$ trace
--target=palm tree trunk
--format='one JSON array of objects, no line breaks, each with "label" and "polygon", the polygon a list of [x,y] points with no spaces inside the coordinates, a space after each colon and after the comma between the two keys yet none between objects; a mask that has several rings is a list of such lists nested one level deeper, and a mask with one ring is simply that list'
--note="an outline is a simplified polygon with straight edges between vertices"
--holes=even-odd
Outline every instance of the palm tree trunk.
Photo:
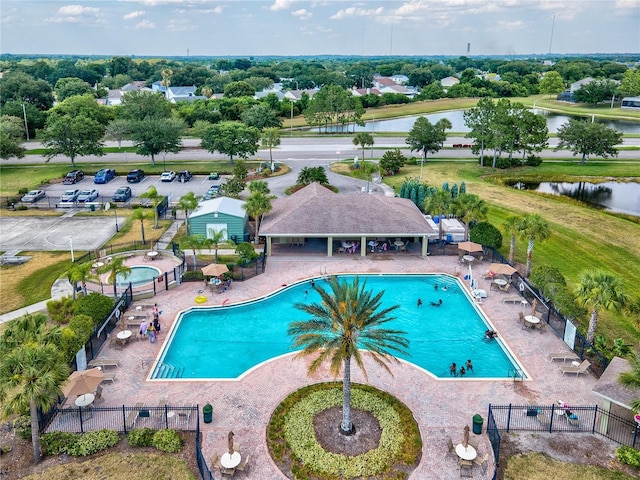
[{"label": "palm tree trunk", "polygon": [[532,253],[534,245],[534,241],[533,239],[529,239],[528,243],[527,254],[527,260],[525,274],[526,277],[529,277],[531,272],[531,263]]},{"label": "palm tree trunk", "polygon": [[142,218],[141,222],[141,226],[142,244],[145,245],[146,243],[145,238],[144,225],[144,221]]},{"label": "palm tree trunk", "polygon": [[193,248],[193,271],[196,271],[197,255],[196,250],[197,249]]},{"label": "palm tree trunk", "polygon": [[509,257],[509,261],[512,265],[514,263],[515,251],[515,246],[516,238],[515,234],[512,233],[510,243]]},{"label": "palm tree trunk", "polygon": [[255,220],[255,244],[258,245],[259,238],[258,235],[259,221],[259,217],[256,217]]},{"label": "palm tree trunk", "polygon": [[30,410],[31,430],[33,453],[34,464],[36,464],[42,459],[42,454],[40,436],[36,402],[32,399],[30,402]]},{"label": "palm tree trunk", "polygon": [[346,357],[344,361],[343,397],[343,417],[340,428],[341,434],[350,435],[354,431],[351,419],[350,401],[351,397],[351,388],[350,365],[350,357]]},{"label": "palm tree trunk", "polygon": [[598,314],[599,314],[598,309],[594,309],[592,313],[590,318],[589,323],[587,334],[587,340],[588,342],[593,344],[594,339],[597,326]]}]

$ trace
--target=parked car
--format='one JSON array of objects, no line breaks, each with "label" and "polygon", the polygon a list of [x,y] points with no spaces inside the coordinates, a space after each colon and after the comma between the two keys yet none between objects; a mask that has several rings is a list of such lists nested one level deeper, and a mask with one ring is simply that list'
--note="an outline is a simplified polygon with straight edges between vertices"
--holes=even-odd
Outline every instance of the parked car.
[{"label": "parked car", "polygon": [[90,202],[98,198],[99,194],[98,190],[96,189],[93,189],[89,190],[82,190],[79,195],[77,199],[78,202]]},{"label": "parked car", "polygon": [[116,174],[115,169],[100,169],[94,177],[94,184],[105,184],[115,178]]},{"label": "parked car", "polygon": [[143,170],[139,169],[134,169],[129,172],[127,176],[127,182],[130,183],[138,183],[144,178],[145,174]]},{"label": "parked car", "polygon": [[185,183],[190,181],[191,180],[193,176],[191,172],[187,170],[183,171],[179,171],[177,174],[177,178],[179,183],[180,182]]},{"label": "parked car", "polygon": [[161,174],[160,180],[163,182],[170,182],[174,181],[176,177],[176,173],[173,171],[166,171]]},{"label": "parked car", "polygon": [[131,198],[132,194],[131,188],[127,186],[125,186],[118,188],[114,193],[111,199],[115,202],[125,202],[129,199]]},{"label": "parked car", "polygon": [[220,190],[220,185],[212,185],[205,194],[204,199],[207,200],[214,198],[219,196]]},{"label": "parked car", "polygon": [[79,189],[75,189],[73,190],[66,190],[61,197],[61,201],[64,202],[75,202],[80,194],[80,190]]},{"label": "parked car", "polygon": [[220,177],[218,172],[211,172],[208,177],[208,180],[218,180]]},{"label": "parked car", "polygon": [[21,201],[27,203],[34,203],[45,197],[45,192],[41,190],[31,190],[25,195],[21,198]]},{"label": "parked car", "polygon": [[76,169],[78,170],[73,170],[68,173],[65,177],[63,181],[63,184],[74,184],[80,181],[84,178],[84,173],[82,170]]}]

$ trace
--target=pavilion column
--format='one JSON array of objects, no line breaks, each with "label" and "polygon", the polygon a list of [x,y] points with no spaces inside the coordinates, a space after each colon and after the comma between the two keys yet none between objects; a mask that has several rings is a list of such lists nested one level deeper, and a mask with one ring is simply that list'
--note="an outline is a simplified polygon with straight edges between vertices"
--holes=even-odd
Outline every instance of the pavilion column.
[{"label": "pavilion column", "polygon": [[334,237],[331,236],[327,237],[327,255],[328,257],[332,257],[333,251],[333,238]]},{"label": "pavilion column", "polygon": [[422,251],[421,253],[423,257],[427,256],[428,254],[428,237],[424,236],[422,238]]},{"label": "pavilion column", "polygon": [[608,422],[611,411],[611,402],[605,399],[603,402],[603,409],[609,414],[605,415],[601,415],[600,418],[599,432],[606,436],[608,428]]},{"label": "pavilion column", "polygon": [[265,252],[267,256],[271,256],[272,244],[272,238],[271,236],[267,236],[266,239],[266,252]]},{"label": "pavilion column", "polygon": [[361,236],[360,241],[360,256],[362,257],[366,257],[367,247],[367,242],[366,244],[367,238],[366,236]]}]

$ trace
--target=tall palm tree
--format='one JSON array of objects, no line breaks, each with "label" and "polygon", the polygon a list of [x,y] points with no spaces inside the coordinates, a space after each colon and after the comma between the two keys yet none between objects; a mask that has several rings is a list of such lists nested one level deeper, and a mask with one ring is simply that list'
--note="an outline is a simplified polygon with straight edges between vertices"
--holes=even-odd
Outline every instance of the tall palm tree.
[{"label": "tall palm tree", "polygon": [[132,213],[131,218],[133,221],[138,220],[140,221],[141,230],[141,234],[142,244],[145,245],[146,243],[144,226],[144,222],[149,216],[146,210],[141,207],[137,207]]},{"label": "tall palm tree", "polygon": [[159,222],[158,213],[158,206],[161,202],[164,197],[159,194],[155,186],[150,186],[147,191],[143,193],[138,196],[139,198],[148,199],[152,201],[154,212],[154,228],[158,228],[158,220]]},{"label": "tall palm tree", "polygon": [[218,252],[219,244],[226,240],[227,230],[225,229],[220,230],[216,230],[209,228],[207,232],[207,237],[209,249],[213,246],[215,250],[215,258],[214,262],[218,264]]},{"label": "tall palm tree", "polygon": [[271,199],[272,197],[260,192],[256,192],[248,197],[242,207],[255,221],[255,243],[257,244],[259,240],[259,226],[260,218],[265,214],[272,210]]},{"label": "tall palm tree", "polygon": [[488,206],[485,201],[481,199],[478,195],[465,193],[459,195],[456,199],[452,201],[451,208],[452,213],[454,214],[464,222],[465,228],[465,239],[469,240],[470,223],[485,220],[488,209]]},{"label": "tall palm tree", "polygon": [[513,215],[507,218],[502,224],[502,229],[506,234],[510,235],[510,244],[509,257],[509,261],[513,266],[515,259],[515,251],[516,235],[518,234],[522,220],[520,217]]},{"label": "tall palm tree", "polygon": [[197,257],[197,251],[205,247],[204,241],[205,239],[203,235],[190,235],[192,236],[183,237],[180,242],[180,247],[183,249],[188,249],[192,250],[193,254],[193,270],[196,271]]},{"label": "tall palm tree", "polygon": [[370,133],[366,132],[359,132],[355,134],[355,135],[352,141],[355,146],[361,146],[362,150],[362,155],[361,159],[363,163],[365,160],[365,147],[374,145],[374,138]]},{"label": "tall palm tree", "polygon": [[[619,375],[618,381],[620,384],[633,389],[640,389],[640,356],[636,355],[629,361],[633,370],[624,372]],[[631,402],[630,406],[635,413],[640,413],[640,399],[636,399]]]},{"label": "tall palm tree", "polygon": [[535,240],[544,241],[549,237],[550,233],[549,224],[538,214],[529,213],[523,217],[520,223],[519,234],[521,238],[528,240],[527,253],[527,261],[526,265],[525,276],[529,277],[531,270],[531,261]]},{"label": "tall palm tree", "polygon": [[73,293],[73,297],[75,300],[76,292],[76,286],[79,281],[82,285],[84,295],[87,295],[86,283],[88,280],[97,279],[97,277],[92,270],[93,266],[89,263],[85,263],[83,264],[74,264],[71,268],[67,273],[67,278],[72,282],[74,289]]},{"label": "tall palm tree", "polygon": [[270,161],[273,165],[272,148],[279,146],[281,142],[280,135],[280,129],[275,127],[267,128],[263,131],[261,139],[262,146],[268,146],[270,155]]},{"label": "tall palm tree", "polygon": [[46,320],[43,315],[44,322],[35,316],[24,320],[18,320],[18,324],[23,327],[30,323],[37,328],[27,331],[20,329],[24,340],[17,344],[12,343],[15,338],[7,340],[5,337],[16,330],[12,324],[3,333],[1,343],[3,347],[0,351],[0,401],[3,417],[21,413],[28,409],[30,413],[34,464],[38,462],[42,456],[38,418],[38,408],[48,411],[61,393],[61,388],[68,376],[69,370],[64,360],[61,347],[55,341],[59,328],[49,333],[44,327]]},{"label": "tall palm tree", "polygon": [[294,337],[293,344],[295,348],[302,347],[299,357],[319,353],[310,365],[307,373],[313,374],[325,360],[329,361],[330,371],[336,378],[343,368],[343,416],[339,431],[345,434],[353,433],[353,424],[351,418],[351,364],[352,358],[367,377],[361,350],[367,350],[375,362],[391,373],[388,363],[395,359],[390,352],[405,353],[409,344],[403,331],[384,328],[385,324],[394,319],[388,315],[400,305],[381,309],[381,301],[384,291],[375,294],[366,288],[366,281],[360,286],[357,276],[353,283],[341,282],[334,276],[329,280],[330,292],[320,287],[315,287],[321,298],[321,302],[312,304],[295,304],[296,308],[312,316],[309,320],[291,322],[288,329],[288,334]]},{"label": "tall palm tree", "polygon": [[247,187],[250,193],[253,194],[257,193],[261,193],[265,195],[270,195],[270,190],[267,182],[263,180],[250,181]]},{"label": "tall palm tree", "polygon": [[195,210],[201,197],[196,195],[190,191],[181,197],[176,206],[177,210],[184,210],[185,214],[186,231],[187,235],[190,235],[189,213]]},{"label": "tall palm tree", "polygon": [[595,270],[583,274],[579,281],[576,293],[578,301],[591,310],[591,314],[587,334],[587,340],[592,344],[594,339],[600,310],[618,311],[622,309],[627,302],[627,297],[623,291],[623,285],[621,279],[617,276],[603,270]]},{"label": "tall palm tree", "polygon": [[114,298],[117,298],[117,276],[120,275],[126,279],[131,273],[131,268],[124,263],[126,259],[125,257],[112,257],[111,262],[102,267],[97,271],[100,273],[109,273],[107,280],[108,283],[113,283],[114,289]]},{"label": "tall palm tree", "polygon": [[[432,215],[436,215],[449,213],[452,201],[451,192],[441,189],[435,193],[426,198],[424,207],[424,211]],[[438,221],[439,229],[439,239],[442,240],[443,232],[442,222]]]}]

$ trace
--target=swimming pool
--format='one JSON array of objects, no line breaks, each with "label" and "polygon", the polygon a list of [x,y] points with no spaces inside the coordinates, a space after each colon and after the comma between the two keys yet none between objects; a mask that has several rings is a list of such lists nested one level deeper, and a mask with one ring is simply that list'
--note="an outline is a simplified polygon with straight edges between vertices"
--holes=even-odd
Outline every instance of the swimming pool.
[{"label": "swimming pool", "polygon": [[131,266],[131,273],[125,277],[120,274],[117,275],[116,280],[118,287],[126,287],[131,283],[133,287],[144,285],[152,282],[155,278],[160,276],[162,272],[158,268],[149,266]]},{"label": "swimming pool", "polygon": [[[151,378],[188,378],[193,379],[236,378],[260,363],[291,352],[292,339],[286,333],[290,321],[308,318],[307,314],[294,308],[294,303],[319,303],[320,297],[311,286],[309,280],[285,288],[265,298],[236,306],[193,308],[181,313],[170,333]],[[454,277],[432,274],[428,275],[359,275],[361,282],[366,280],[366,289],[376,291],[385,290],[381,308],[399,304],[401,306],[391,314],[397,318],[386,326],[405,331],[410,341],[409,355],[397,355],[440,378],[450,378],[448,367],[454,361],[460,366],[471,358],[475,369],[465,378],[507,378],[514,369],[523,370],[500,339],[489,342],[483,340],[485,331],[491,327]],[[316,285],[325,289],[329,286],[325,281],[316,279]],[[353,280],[354,275],[340,275],[339,280]],[[443,303],[439,306],[430,305],[439,301]],[[419,297],[423,305],[416,305]]]}]

